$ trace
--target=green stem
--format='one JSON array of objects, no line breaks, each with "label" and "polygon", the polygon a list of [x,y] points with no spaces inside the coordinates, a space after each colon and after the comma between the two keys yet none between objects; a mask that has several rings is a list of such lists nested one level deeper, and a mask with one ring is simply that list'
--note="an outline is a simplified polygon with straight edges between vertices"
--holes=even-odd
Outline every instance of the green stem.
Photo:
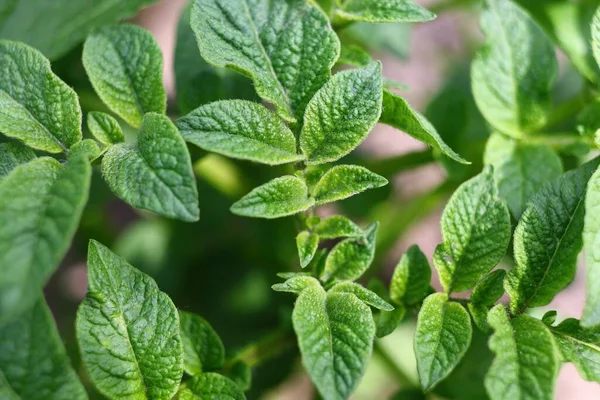
[{"label": "green stem", "polygon": [[241,361],[252,367],[257,366],[270,359],[279,355],[295,346],[295,338],[292,332],[287,329],[280,329],[270,334],[258,341],[250,344],[245,347],[234,357],[226,362],[223,371],[229,371],[237,362]]},{"label": "green stem", "polygon": [[418,387],[409,376],[406,372],[402,370],[400,366],[395,362],[378,341],[374,341],[373,352],[376,356],[377,355],[391,375],[395,378],[396,382],[403,388],[416,388]]}]

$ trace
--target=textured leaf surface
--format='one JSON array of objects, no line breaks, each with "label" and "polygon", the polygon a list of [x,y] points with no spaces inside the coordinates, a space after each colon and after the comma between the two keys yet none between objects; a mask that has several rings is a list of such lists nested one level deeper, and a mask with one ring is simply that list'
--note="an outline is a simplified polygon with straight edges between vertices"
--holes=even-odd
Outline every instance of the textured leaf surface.
[{"label": "textured leaf surface", "polygon": [[366,304],[370,306],[382,310],[387,311],[391,311],[395,308],[380,297],[374,292],[368,289],[357,283],[353,282],[341,282],[332,287],[329,291],[331,293],[339,292],[342,293],[349,293],[353,294],[360,300]]},{"label": "textured leaf surface", "polygon": [[308,197],[308,189],[304,181],[294,176],[286,176],[274,179],[269,182],[254,189],[241,199],[232,205],[231,210],[232,213],[243,216],[261,218],[277,218],[292,215],[305,210],[314,205],[314,199]]},{"label": "textured leaf surface", "polygon": [[315,287],[307,289],[301,293],[295,305],[292,317],[304,365],[314,383],[325,400],[340,400],[348,398],[360,381],[370,357],[375,333],[375,327],[370,309],[352,293],[327,293],[321,288]]},{"label": "textured leaf surface", "polygon": [[352,238],[346,239],[335,245],[327,257],[324,270],[322,277],[326,279],[333,278],[344,280],[354,280],[360,277],[368,268],[373,261],[375,249],[376,235],[378,223],[373,223],[365,229],[364,237]]},{"label": "textured leaf surface", "polygon": [[0,106],[0,131],[7,136],[19,139],[32,148],[53,153],[63,152],[81,139],[81,111],[76,93],[52,72],[49,61],[38,51],[22,43],[0,40]]},{"label": "textured leaf surface", "polygon": [[390,298],[396,303],[411,305],[415,304],[421,301],[429,292],[431,276],[431,269],[428,261],[426,257],[417,245],[412,245],[402,256],[395,268],[390,283]]},{"label": "textured leaf surface", "polygon": [[600,163],[600,159],[595,159],[574,170],[567,172],[557,180],[547,185],[534,197],[525,211],[514,233],[514,256],[516,264],[509,272],[505,281],[506,292],[511,296],[510,307],[513,312],[519,313],[527,308],[546,305],[563,289],[572,281],[575,275],[577,257],[583,245],[582,236],[584,221],[586,188],[588,181]]},{"label": "textured leaf surface", "polygon": [[275,291],[282,292],[286,292],[299,294],[304,290],[311,287],[322,287],[318,280],[310,276],[293,276],[288,279],[285,282],[273,285],[272,288]]},{"label": "textured leaf surface", "polygon": [[245,400],[245,396],[235,383],[225,376],[215,373],[206,373],[201,375],[193,377],[187,384],[185,389],[180,392],[178,396],[180,400],[206,400],[210,399],[237,400]]},{"label": "textured leaf surface", "polygon": [[336,16],[343,20],[351,21],[384,22],[425,22],[435,19],[436,15],[416,4],[411,0],[348,0],[343,3],[342,7],[336,10]]},{"label": "textured leaf surface", "polygon": [[90,161],[97,159],[102,153],[102,152],[97,142],[92,139],[85,139],[77,143],[69,149],[68,154],[68,158],[82,157]]},{"label": "textured leaf surface", "polygon": [[573,318],[569,318],[561,322],[558,326],[550,328],[558,346],[560,352],[561,358],[564,362],[572,362],[576,367],[582,377],[586,380],[591,381],[600,382],[600,330],[598,327],[590,328],[585,328],[581,327],[579,321]]},{"label": "textured leaf surface", "polygon": [[553,46],[549,39],[537,24],[518,6],[509,0],[490,0],[481,16],[481,28],[486,38],[486,43],[477,53],[472,65],[472,81],[473,95],[480,110],[489,123],[495,128],[504,133],[519,136],[541,128],[545,124],[551,105],[550,90],[557,74],[557,62]]},{"label": "textured leaf surface", "polygon": [[470,164],[465,160],[456,153],[447,145],[431,123],[423,116],[416,111],[412,109],[404,98],[387,90],[383,90],[383,111],[381,115],[380,122],[394,127],[438,150],[459,163]]},{"label": "textured leaf surface", "polygon": [[307,159],[307,164],[320,164],[337,160],[347,154],[360,144],[367,136],[378,120],[381,114],[382,94],[381,64],[377,62],[360,69],[339,72],[320,89],[310,101],[306,109],[304,123],[300,136],[300,146]]},{"label": "textured leaf surface", "polygon": [[472,288],[481,277],[497,265],[506,252],[511,236],[511,227],[509,211],[503,201],[499,199],[493,176],[493,170],[488,166],[482,173],[461,185],[454,193],[443,213],[441,223],[444,242],[436,248],[433,259],[440,275],[440,279],[446,291],[451,292],[459,292]]},{"label": "textured leaf surface", "polygon": [[497,301],[501,298],[504,293],[504,288],[503,284],[506,273],[504,270],[498,269],[485,276],[478,282],[471,294],[468,308],[471,314],[475,325],[483,332],[488,334],[492,331],[487,321],[489,308]]},{"label": "textured leaf surface", "polygon": [[318,248],[319,240],[319,236],[316,234],[307,231],[303,231],[298,234],[296,238],[296,243],[301,266],[303,269],[307,266],[313,258]]},{"label": "textured leaf surface", "polygon": [[33,400],[45,400],[49,399],[62,400],[74,400],[87,399],[87,395],[74,370],[71,365],[57,330],[51,313],[44,301],[41,297],[32,307],[10,323],[0,326],[0,399],[12,399],[2,393],[2,378],[3,374],[8,387],[15,395],[14,399]]},{"label": "textured leaf surface", "polygon": [[168,399],[176,393],[183,373],[183,351],[177,310],[167,295],[161,292],[154,281],[148,276],[137,270],[98,242],[91,241],[88,250],[88,292],[77,313],[76,330],[83,363],[91,380],[99,391],[110,399]]},{"label": "textured leaf surface", "polygon": [[597,63],[600,67],[600,8],[598,8],[595,13],[592,20],[591,26],[592,48],[593,55]]},{"label": "textured leaf surface", "polygon": [[141,8],[156,2],[155,0],[87,0],[74,2],[70,0],[36,1],[27,0],[8,0],[0,3],[0,37],[13,40],[25,42],[38,49],[48,57],[52,59],[56,59],[66,53],[85,38],[93,29],[114,23],[126,18],[131,17]]},{"label": "textured leaf surface", "polygon": [[394,310],[390,311],[382,311],[375,315],[374,317],[376,325],[376,337],[381,338],[386,336],[392,333],[399,325],[403,320],[406,314],[406,309],[403,305],[399,304],[394,305]]},{"label": "textured leaf surface", "polygon": [[356,44],[345,44],[343,43],[340,51],[340,55],[337,61],[337,65],[349,65],[357,67],[364,67],[371,63],[372,59],[369,53],[364,49],[360,46]]},{"label": "textured leaf surface", "polygon": [[56,268],[67,250],[77,227],[84,207],[87,201],[91,175],[91,168],[87,160],[80,158],[71,159],[65,167],[53,159],[44,157],[32,161],[16,168],[0,181],[0,322],[5,321],[12,316],[24,311],[33,305],[46,281]]},{"label": "textured leaf surface", "polygon": [[490,311],[488,319],[490,326],[494,329],[494,333],[489,342],[489,347],[496,354],[492,365],[485,378],[485,386],[491,400],[553,400],[554,384],[559,365],[551,335],[547,328],[539,321],[528,316],[521,316],[510,321],[503,305],[498,305]]},{"label": "textured leaf surface", "polygon": [[164,113],[166,109],[166,94],[162,80],[163,64],[162,53],[154,37],[147,31],[139,27],[131,25],[119,25],[100,29],[90,34],[85,43],[83,53],[83,63],[94,89],[107,106],[131,125],[138,128],[141,124],[144,114],[150,112]]},{"label": "textured leaf surface", "polygon": [[585,210],[583,239],[585,248],[586,274],[586,302],[582,318],[582,325],[589,326],[600,325],[600,168],[592,176],[588,182],[585,203]]},{"label": "textured leaf surface", "polygon": [[0,179],[7,175],[15,168],[36,158],[35,153],[29,148],[18,142],[9,142],[7,143],[0,143]]},{"label": "textured leaf surface", "polygon": [[205,150],[219,153],[230,157],[249,160],[266,164],[273,165],[297,161],[304,158],[296,153],[296,141],[294,135],[281,119],[261,105],[253,102],[241,100],[227,100],[208,104],[198,108],[177,121],[176,125],[187,142],[194,144]]},{"label": "textured leaf surface", "polygon": [[462,305],[453,302],[449,302],[446,294],[438,293],[426,298],[419,312],[415,337],[415,351],[420,382],[424,390],[429,390],[448,375],[456,366],[466,352],[470,344],[472,335],[472,329],[469,315]]},{"label": "textured leaf surface", "polygon": [[339,215],[335,215],[324,220],[315,226],[314,233],[318,234],[320,239],[324,240],[329,239],[333,239],[343,237],[355,237],[363,235],[363,231],[353,222],[346,217]]},{"label": "textured leaf surface", "polygon": [[124,134],[117,120],[108,114],[101,112],[91,111],[87,116],[87,124],[90,131],[95,138],[101,143],[105,145],[110,145],[124,142]]},{"label": "textured leaf surface", "polygon": [[192,376],[200,374],[204,371],[211,371],[221,369],[225,361],[225,351],[224,346],[220,338],[209,323],[199,316],[188,312],[179,311],[181,341],[183,344],[183,351],[184,369],[188,374]]},{"label": "textured leaf surface", "polygon": [[330,70],[339,54],[339,42],[326,17],[318,8],[309,4],[303,0],[289,0],[274,2],[262,0],[195,0],[192,10],[191,23],[203,58],[213,65],[221,67],[230,67],[247,75],[253,79],[258,94],[264,99],[274,103],[282,118],[292,122],[296,119],[301,122],[305,107],[314,94],[330,78]]},{"label": "textured leaf surface", "polygon": [[337,165],[326,172],[317,183],[312,191],[317,205],[319,205],[344,199],[367,190],[384,186],[389,182],[385,178],[368,170],[368,169],[361,166],[351,165]]},{"label": "textured leaf surface", "polygon": [[120,144],[112,146],[106,153],[102,162],[102,169],[105,179],[115,194],[134,207],[151,211],[163,216],[189,221],[199,220],[198,197],[196,183],[192,169],[190,157],[185,143],[177,129],[167,117],[156,113],[145,114],[136,144]]},{"label": "textured leaf surface", "polygon": [[556,180],[562,174],[562,163],[560,158],[549,146],[541,144],[531,144],[523,143],[495,132],[490,138],[487,144],[485,155],[485,163],[494,166],[494,173],[499,195],[506,203],[514,218],[518,221],[528,202],[546,183]]}]

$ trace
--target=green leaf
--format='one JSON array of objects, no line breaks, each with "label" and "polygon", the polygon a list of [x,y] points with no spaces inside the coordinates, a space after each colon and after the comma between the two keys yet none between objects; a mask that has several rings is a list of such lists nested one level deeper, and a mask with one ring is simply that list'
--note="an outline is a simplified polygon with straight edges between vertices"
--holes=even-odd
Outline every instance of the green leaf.
[{"label": "green leaf", "polygon": [[587,184],[587,190],[585,202],[585,210],[583,238],[585,248],[586,274],[586,302],[581,322],[583,326],[592,326],[600,324],[600,216],[600,168],[592,176]]},{"label": "green leaf", "polygon": [[425,22],[430,21],[436,18],[434,14],[416,4],[411,0],[349,0],[344,2],[342,6],[336,10],[336,17],[343,21],[363,21],[379,23],[392,22]]},{"label": "green leaf", "polygon": [[252,78],[257,92],[264,99],[273,103],[282,117],[290,122],[301,121],[306,106],[315,93],[330,78],[330,70],[339,54],[339,42],[326,17],[319,9],[303,0],[294,0],[282,1],[270,4],[257,0],[195,0],[192,10],[191,21],[202,57],[211,64],[220,67],[230,67]]},{"label": "green leaf", "polygon": [[312,287],[303,291],[297,299],[292,316],[293,324],[297,337],[304,365],[312,380],[325,400],[339,400],[348,398],[361,379],[371,355],[375,331],[375,327],[370,309],[354,295],[349,293],[327,293],[320,287]]},{"label": "green leaf", "polygon": [[488,323],[489,306],[486,306],[479,303],[474,303],[470,302],[468,305],[468,309],[471,315],[474,324],[482,333],[489,334],[493,331],[492,330]]},{"label": "green leaf", "polygon": [[596,11],[593,17],[591,25],[592,50],[595,59],[597,64],[600,65],[600,6]]},{"label": "green leaf", "polygon": [[401,59],[408,59],[409,53],[411,46],[411,39],[412,25],[408,24],[397,24],[393,23],[375,24],[367,22],[355,22],[338,32],[342,42],[357,42],[370,51],[384,52]]},{"label": "green leaf", "polygon": [[503,269],[498,269],[484,276],[476,285],[471,295],[469,301],[468,308],[473,318],[475,324],[483,333],[491,333],[491,329],[488,324],[487,320],[489,308],[497,301],[501,298],[504,293],[504,288],[503,284],[506,273]]},{"label": "green leaf", "polygon": [[337,65],[348,65],[358,67],[364,67],[371,63],[372,59],[369,53],[364,49],[360,46],[355,44],[346,44],[342,43],[340,55],[337,61]]},{"label": "green leaf", "polygon": [[37,302],[28,310],[10,323],[0,326],[0,398],[7,399],[2,391],[2,375],[4,375],[8,389],[14,392],[15,399],[32,400],[38,399],[69,400],[88,399],[87,395],[71,364],[55,325],[52,315],[43,298],[38,298]]},{"label": "green leaf", "polygon": [[481,277],[497,265],[506,252],[511,236],[511,225],[509,212],[503,201],[499,199],[491,167],[487,167],[482,173],[464,183],[454,192],[443,213],[441,223],[444,242],[437,247],[434,253],[433,261],[439,273],[442,284],[447,292],[459,292],[472,288]]},{"label": "green leaf", "polygon": [[206,373],[191,378],[190,380],[186,382],[186,386],[178,395],[179,400],[203,400],[207,399],[246,400],[245,396],[235,383],[225,376],[215,373]]},{"label": "green leaf", "polygon": [[554,383],[558,370],[559,364],[553,343],[552,336],[544,324],[537,320],[524,314],[510,321],[503,305],[497,305],[489,312],[488,323],[495,330],[489,342],[489,347],[495,354],[495,358],[485,378],[485,385],[491,400],[512,400],[516,399],[545,400],[553,400]]},{"label": "green leaf", "polygon": [[456,366],[466,352],[470,344],[472,335],[472,329],[469,315],[462,305],[448,301],[448,295],[441,293],[435,293],[426,298],[419,312],[415,336],[415,341],[414,345],[420,382],[425,391],[432,389],[436,384],[447,376]]},{"label": "green leaf", "polygon": [[431,276],[431,269],[428,261],[426,257],[417,245],[412,245],[402,256],[395,268],[390,283],[390,296],[393,302],[408,305],[413,305],[418,303],[426,297],[429,291]]},{"label": "green leaf", "polygon": [[0,179],[8,175],[14,168],[33,160],[36,158],[35,153],[29,148],[18,142],[10,142],[6,143],[0,143]]},{"label": "green leaf", "polygon": [[369,190],[384,186],[389,182],[385,178],[368,170],[368,169],[361,166],[351,165],[337,165],[326,172],[317,183],[312,190],[313,196],[315,197],[316,205],[320,205],[351,197],[356,194]]},{"label": "green leaf", "polygon": [[372,291],[357,283],[351,282],[340,282],[333,286],[328,292],[333,293],[339,292],[340,293],[350,293],[355,295],[360,300],[366,304],[379,310],[390,311],[394,310],[394,307],[387,302]]},{"label": "green leaf", "polygon": [[[308,288],[315,287],[322,287],[319,281],[311,276],[297,275],[288,278],[285,282],[273,285],[272,288],[274,291],[281,292],[287,292],[291,293],[300,294],[304,290]],[[288,276],[284,276],[283,277],[281,273],[280,276],[285,278]]]},{"label": "green leaf", "polygon": [[557,311],[553,310],[549,310],[551,311],[548,311],[542,316],[541,321],[546,325],[550,327],[550,326],[554,324],[557,318]]},{"label": "green leaf", "polygon": [[418,140],[440,151],[452,159],[463,164],[468,164],[470,163],[457,154],[445,143],[432,124],[423,116],[412,108],[404,98],[387,90],[383,90],[383,111],[379,122],[389,125],[398,129]]},{"label": "green leaf", "polygon": [[313,232],[318,235],[321,240],[333,239],[343,237],[356,237],[364,235],[362,229],[346,217],[339,215],[335,215],[322,221],[317,225],[314,228]]},{"label": "green leaf", "polygon": [[373,260],[375,251],[376,233],[379,224],[375,222],[368,226],[365,230],[364,237],[345,239],[334,246],[327,257],[324,270],[322,276],[323,280],[333,278],[341,280],[354,280],[360,277],[369,267]]},{"label": "green leaf", "polygon": [[65,0],[54,0],[50,2],[42,0],[35,1],[29,0],[9,0],[0,2],[0,37],[13,40],[26,42],[33,47],[38,49],[48,57],[52,59],[56,59],[65,54],[85,38],[95,28],[115,23],[123,19],[133,17],[140,8],[156,2],[155,0],[94,0],[94,2]]},{"label": "green leaf", "polygon": [[177,310],[168,296],[160,290],[152,279],[130,265],[124,260],[99,243],[91,240],[88,249],[88,293],[78,309],[76,324],[77,337],[83,363],[92,382],[103,395],[111,399],[121,399],[125,397],[140,399],[168,399],[176,393],[183,373],[183,350]]},{"label": "green leaf", "polygon": [[194,144],[205,150],[222,154],[229,157],[249,160],[270,165],[282,164],[301,160],[303,156],[296,154],[296,141],[294,135],[281,119],[261,105],[253,102],[242,100],[226,100],[208,104],[198,108],[177,121],[176,125],[187,142]]},{"label": "green leaf", "polygon": [[406,309],[404,305],[398,304],[394,304],[394,310],[390,311],[382,311],[375,315],[374,316],[375,321],[376,325],[376,337],[381,338],[386,336],[392,333],[400,324],[404,318],[406,314]]},{"label": "green leaf", "polygon": [[115,144],[120,143],[125,141],[123,132],[117,120],[108,114],[102,112],[92,111],[87,114],[87,124],[90,131],[95,138],[101,143],[108,146]]},{"label": "green leaf", "polygon": [[200,374],[203,372],[218,370],[223,367],[225,360],[225,348],[220,338],[209,323],[204,319],[197,315],[187,312],[179,311],[180,327],[180,334],[183,345],[183,359],[185,372],[192,376]]},{"label": "green leaf", "polygon": [[42,157],[17,167],[0,181],[0,323],[30,308],[37,299],[42,288],[61,260],[69,247],[88,197],[91,175],[91,168],[87,160],[80,158],[73,158],[64,166],[52,158]]},{"label": "green leaf", "polygon": [[481,28],[487,39],[485,45],[478,51],[472,64],[472,84],[473,94],[480,110],[489,123],[500,132],[519,137],[537,130],[545,124],[551,108],[550,90],[557,74],[557,61],[552,43],[538,25],[518,6],[509,0],[489,0],[481,16]]},{"label": "green leaf", "polygon": [[52,153],[61,153],[82,139],[81,124],[81,111],[75,91],[53,74],[48,60],[38,51],[22,43],[0,40],[0,68],[3,72],[0,81],[0,131],[7,136],[21,140],[30,147]]},{"label": "green leaf", "polygon": [[314,199],[308,197],[308,189],[304,181],[294,176],[284,176],[272,180],[256,188],[232,205],[231,212],[237,215],[251,217],[272,219],[292,215],[306,210],[314,205]]},{"label": "green leaf", "polygon": [[102,170],[105,178],[111,189],[115,194],[134,207],[151,211],[163,216],[190,222],[199,220],[198,197],[196,184],[187,147],[173,123],[165,116],[154,113],[148,113],[144,117],[138,136],[136,145],[123,143],[112,146],[106,153],[102,162]]},{"label": "green leaf", "polygon": [[313,258],[318,248],[319,240],[319,235],[306,231],[302,231],[297,235],[296,239],[296,243],[301,266],[303,269],[307,266]]},{"label": "green leaf", "polygon": [[562,165],[560,157],[548,145],[523,143],[503,135],[496,133],[490,137],[485,150],[485,163],[494,166],[494,175],[498,189],[499,196],[505,201],[515,220],[519,220],[529,201],[546,183],[556,180],[562,173]]},{"label": "green leaf", "polygon": [[300,135],[300,148],[307,158],[307,164],[320,164],[335,161],[349,153],[363,141],[377,122],[381,114],[382,90],[381,63],[373,63],[362,69],[343,71],[336,74],[320,89],[310,101],[307,106],[303,125]]},{"label": "green leaf", "polygon": [[77,143],[69,149],[68,153],[68,157],[72,159],[76,157],[82,157],[90,161],[94,161],[101,156],[102,152],[97,142],[92,139],[85,139]]},{"label": "green leaf", "polygon": [[426,396],[421,390],[417,389],[412,389],[408,388],[410,389],[403,389],[395,393],[390,399],[391,400],[427,400]]},{"label": "green leaf", "polygon": [[534,197],[525,211],[514,233],[514,256],[516,264],[509,272],[505,281],[505,289],[511,298],[510,303],[511,312],[519,314],[527,308],[546,305],[563,289],[572,281],[575,275],[577,257],[583,245],[582,236],[584,224],[586,185],[600,162],[600,158],[585,164],[577,169],[565,173],[557,180],[547,185]]},{"label": "green leaf", "polygon": [[93,32],[86,40],[83,51],[83,64],[94,88],[104,103],[113,111],[134,127],[141,126],[144,113],[153,112],[164,114],[166,109],[166,92],[162,82],[163,64],[162,53],[155,39],[148,31],[133,25],[119,25],[99,29]]},{"label": "green leaf", "polygon": [[563,321],[556,327],[550,327],[550,330],[554,336],[560,352],[561,358],[564,362],[572,362],[575,366],[583,378],[588,381],[600,382],[600,330],[598,327],[590,328],[581,327],[579,321],[573,318],[570,318]]},{"label": "green leaf", "polygon": [[225,376],[233,381],[237,385],[239,389],[243,391],[247,391],[251,388],[252,382],[252,371],[250,366],[246,363],[242,361],[236,361],[224,374]]}]

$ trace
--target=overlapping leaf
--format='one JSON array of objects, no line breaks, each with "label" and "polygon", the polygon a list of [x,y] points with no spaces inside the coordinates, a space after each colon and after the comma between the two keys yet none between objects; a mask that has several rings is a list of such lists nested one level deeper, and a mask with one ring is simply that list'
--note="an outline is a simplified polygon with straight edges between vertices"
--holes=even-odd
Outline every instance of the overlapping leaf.
[{"label": "overlapping leaf", "polygon": [[363,235],[363,231],[353,222],[346,217],[339,215],[335,215],[322,221],[314,227],[314,233],[318,234],[320,239],[333,239],[343,237],[355,237]]},{"label": "overlapping leaf", "polygon": [[9,142],[7,143],[0,143],[0,179],[9,174],[13,169],[22,164],[24,164],[36,158],[35,153],[29,148],[17,142]]},{"label": "overlapping leaf", "polygon": [[597,170],[592,176],[588,182],[585,203],[584,229],[583,236],[586,260],[586,303],[582,319],[582,325],[587,326],[600,325],[600,170]]},{"label": "overlapping leaf", "polygon": [[563,321],[557,326],[550,329],[555,338],[560,351],[561,359],[566,362],[570,362],[574,364],[582,377],[586,380],[591,381],[600,382],[600,331],[597,327],[593,328],[587,328],[581,327],[579,321],[573,318],[570,318]]},{"label": "overlapping leaf", "polygon": [[343,280],[354,280],[358,278],[368,269],[374,258],[376,235],[378,223],[373,223],[365,229],[364,237],[350,238],[344,240],[337,244],[330,252],[327,257],[322,277],[326,279],[333,278]]},{"label": "overlapping leaf", "polygon": [[199,316],[188,312],[179,311],[180,327],[180,333],[183,346],[183,359],[185,372],[192,376],[201,374],[202,372],[218,370],[222,368],[225,361],[225,351],[224,346],[220,338],[209,323]]},{"label": "overlapping leaf", "polygon": [[402,256],[394,270],[390,284],[390,298],[396,303],[411,305],[418,303],[428,294],[430,286],[431,274],[431,269],[427,259],[417,245],[412,245]]},{"label": "overlapping leaf", "polygon": [[317,234],[306,231],[303,231],[298,234],[296,238],[296,242],[298,253],[300,260],[301,267],[304,268],[310,263],[314,256],[318,248],[319,241],[319,237]]},{"label": "overlapping leaf", "polygon": [[368,169],[361,166],[351,165],[337,165],[326,172],[315,185],[312,191],[317,205],[344,199],[369,189],[378,188],[387,184],[389,182],[385,178],[368,170]]},{"label": "overlapping leaf", "polygon": [[245,397],[243,393],[233,381],[222,375],[215,373],[207,373],[193,377],[185,387],[178,395],[179,400],[193,400],[216,399],[239,400],[245,400]]},{"label": "overlapping leaf", "polygon": [[349,21],[386,22],[424,22],[432,20],[437,16],[416,4],[411,0],[349,0],[344,2],[340,8],[336,10],[336,16],[343,21]]},{"label": "overlapping leaf", "polygon": [[124,134],[119,124],[115,118],[106,113],[91,111],[87,116],[87,124],[90,131],[95,138],[101,143],[108,146],[114,144],[124,142]]}]

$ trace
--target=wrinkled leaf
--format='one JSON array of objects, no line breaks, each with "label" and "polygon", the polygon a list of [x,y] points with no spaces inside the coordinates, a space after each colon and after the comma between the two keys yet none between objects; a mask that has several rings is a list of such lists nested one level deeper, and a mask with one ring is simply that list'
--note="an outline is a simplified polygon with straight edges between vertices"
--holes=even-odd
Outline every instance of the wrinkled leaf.
[{"label": "wrinkled leaf", "polygon": [[379,23],[390,22],[425,22],[433,20],[436,16],[432,13],[416,4],[411,0],[350,0],[343,2],[342,6],[336,10],[336,17],[342,21],[362,21]]},{"label": "wrinkled leaf", "polygon": [[431,276],[431,269],[428,261],[426,257],[417,245],[412,245],[402,256],[395,268],[390,283],[390,298],[396,303],[411,305],[419,303],[429,292]]},{"label": "wrinkled leaf", "polygon": [[296,243],[301,266],[303,269],[310,263],[314,256],[318,248],[319,240],[319,236],[316,234],[307,231],[303,231],[298,234],[296,238]]},{"label": "wrinkled leaf", "polygon": [[492,333],[487,321],[489,308],[497,301],[501,298],[504,293],[504,288],[503,284],[506,273],[503,269],[498,269],[483,277],[476,285],[470,297],[468,308],[473,318],[475,324],[483,333]]},{"label": "wrinkled leaf", "polygon": [[0,143],[0,179],[7,175],[15,168],[36,158],[35,153],[29,148],[18,142],[9,142],[7,143]]},{"label": "wrinkled leaf", "polygon": [[363,231],[353,222],[346,217],[339,215],[335,215],[324,220],[314,227],[314,233],[318,234],[321,240],[333,239],[343,237],[355,237],[363,235]]},{"label": "wrinkled leaf", "polygon": [[587,185],[587,190],[585,202],[585,210],[583,238],[585,248],[586,274],[586,302],[581,322],[583,326],[592,326],[600,324],[600,220],[600,168],[592,176]]},{"label": "wrinkled leaf", "polygon": [[572,362],[576,367],[582,377],[588,381],[600,382],[600,330],[598,327],[592,328],[587,328],[581,327],[579,321],[573,318],[569,318],[561,322],[558,326],[549,328],[554,336],[560,352],[561,358],[564,362]]},{"label": "wrinkled leaf", "polygon": [[326,261],[324,270],[322,276],[323,279],[335,278],[341,280],[354,280],[358,278],[368,269],[374,258],[376,235],[378,223],[374,222],[365,229],[364,237],[346,239],[335,245],[328,255]]},{"label": "wrinkled leaf", "polygon": [[[301,276],[292,276],[288,278],[285,282],[273,285],[272,288],[274,291],[281,292],[287,292],[291,293],[300,294],[304,290],[308,288],[315,287],[322,287],[318,280],[310,276]],[[283,278],[286,278],[290,275],[287,275]]]},{"label": "wrinkled leaf", "polygon": [[90,161],[96,160],[102,153],[102,152],[97,142],[92,139],[85,139],[77,143],[69,149],[68,153],[68,157],[72,159],[77,157],[81,157]]},{"label": "wrinkled leaf", "polygon": [[342,43],[339,57],[337,61],[337,65],[348,65],[358,67],[364,67],[371,63],[372,59],[369,53],[364,49],[360,46],[355,44],[346,44]]},{"label": "wrinkled leaf", "polygon": [[391,311],[395,308],[392,306],[372,291],[355,282],[341,282],[333,286],[329,291],[331,293],[339,292],[342,293],[349,293],[353,294],[360,300],[366,304],[377,309],[387,311]]},{"label": "wrinkled leaf", "polygon": [[376,337],[381,338],[386,336],[392,333],[400,324],[404,318],[406,314],[406,309],[403,305],[395,304],[394,306],[394,310],[388,311],[382,311],[375,315],[374,316],[375,321],[376,325]]},{"label": "wrinkled leaf", "polygon": [[203,372],[217,370],[223,367],[225,360],[225,351],[224,346],[220,338],[209,323],[199,316],[188,312],[179,311],[180,327],[180,334],[183,347],[183,359],[185,372],[192,376],[200,374]]},{"label": "wrinkled leaf", "polygon": [[179,393],[178,398],[181,400],[201,400],[210,399],[245,400],[244,394],[232,380],[222,375],[215,373],[205,373],[192,378],[186,383],[186,387]]},{"label": "wrinkled leaf", "polygon": [[90,131],[95,138],[101,143],[108,146],[115,144],[120,143],[125,141],[123,132],[117,120],[108,114],[101,112],[91,111],[87,116],[87,124]]},{"label": "wrinkled leaf", "polygon": [[351,165],[337,165],[326,172],[317,183],[312,190],[317,205],[319,205],[344,199],[367,190],[384,186],[389,182],[385,178],[368,170],[368,169],[361,166]]}]

